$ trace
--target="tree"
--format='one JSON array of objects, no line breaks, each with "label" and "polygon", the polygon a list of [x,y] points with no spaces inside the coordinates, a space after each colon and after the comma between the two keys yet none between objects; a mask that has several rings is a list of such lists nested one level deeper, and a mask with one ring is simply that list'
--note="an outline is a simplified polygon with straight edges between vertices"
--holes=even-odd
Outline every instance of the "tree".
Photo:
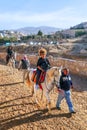
[{"label": "tree", "polygon": [[43,35],[42,31],[39,30],[37,34],[37,35],[42,36]]}]

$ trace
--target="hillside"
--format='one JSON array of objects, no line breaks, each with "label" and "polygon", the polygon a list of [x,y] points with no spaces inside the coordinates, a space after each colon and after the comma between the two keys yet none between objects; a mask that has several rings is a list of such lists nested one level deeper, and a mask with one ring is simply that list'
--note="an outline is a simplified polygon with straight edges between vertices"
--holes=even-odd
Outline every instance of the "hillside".
[{"label": "hillside", "polygon": [[74,105],[76,112],[76,113],[77,114],[71,115],[68,113],[68,109],[65,100],[62,102],[61,106],[62,110],[60,111],[58,111],[55,107],[55,105],[57,97],[57,91],[53,90],[50,96],[51,96],[52,106],[51,105],[52,109],[51,115],[47,113],[47,109],[44,108],[40,110],[40,109],[37,108],[34,100],[34,97],[31,96],[30,89],[26,87],[24,87],[22,80],[22,71],[18,71],[15,69],[13,75],[11,70],[9,67],[2,65],[0,65],[0,130],[20,130],[18,129],[23,130],[87,130],[87,102],[87,85],[86,87],[87,82],[86,78],[77,76],[78,75],[72,75],[72,79],[74,84],[74,88],[72,92],[72,97]]},{"label": "hillside", "polygon": [[58,28],[45,26],[41,26],[39,27],[28,27],[17,29],[17,31],[25,34],[37,34],[39,30],[43,32],[43,34],[49,34],[56,33],[54,32],[61,30]]},{"label": "hillside", "polygon": [[[74,42],[74,39],[68,39],[68,42],[66,43],[64,43],[56,45],[49,45],[51,44],[45,45],[23,45],[15,46],[13,47],[16,52],[18,53],[25,54],[34,55],[38,55],[38,52],[39,48],[43,47],[46,48],[47,52],[47,56],[59,57],[63,57],[71,59],[87,60],[87,43],[71,43]],[[0,52],[6,52],[7,47],[0,47]],[[77,40],[76,38],[75,41]],[[80,40],[79,38],[78,40]]]},{"label": "hillside", "polygon": [[75,29],[87,29],[87,22],[83,22],[81,23],[76,25],[70,28]]},{"label": "hillside", "polygon": [[[63,30],[59,32],[59,31],[56,32],[57,36],[59,34],[63,35],[61,36],[66,39],[69,38],[73,39],[74,38],[78,38],[78,37],[82,40],[77,41],[79,40],[75,41],[77,42],[81,41],[79,42],[87,42],[87,22],[83,22],[81,23],[76,25],[69,28]],[[84,36],[86,35],[86,39],[84,41],[83,36]]]}]

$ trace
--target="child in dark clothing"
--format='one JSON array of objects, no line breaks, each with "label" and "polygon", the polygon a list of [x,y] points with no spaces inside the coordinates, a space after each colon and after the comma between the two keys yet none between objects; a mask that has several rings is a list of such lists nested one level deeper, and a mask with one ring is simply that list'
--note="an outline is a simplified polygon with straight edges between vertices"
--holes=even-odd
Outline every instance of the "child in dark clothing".
[{"label": "child in dark clothing", "polygon": [[60,110],[61,109],[60,106],[62,99],[65,98],[69,109],[70,113],[75,113],[71,99],[71,93],[70,89],[74,87],[73,86],[71,78],[69,74],[69,70],[66,68],[65,67],[62,71],[62,74],[59,81],[59,86],[58,87],[59,93],[56,105],[57,109]]},{"label": "child in dark clothing", "polygon": [[39,51],[40,58],[38,60],[37,64],[37,68],[36,75],[37,73],[36,79],[36,83],[35,88],[38,89],[39,85],[38,87],[39,81],[39,79],[42,71],[43,73],[45,70],[45,72],[50,68],[50,64],[48,58],[47,60],[46,55],[47,51],[43,48],[42,47]]},{"label": "child in dark clothing", "polygon": [[6,51],[7,52],[6,59],[6,64],[8,64],[8,63],[11,57],[12,58],[14,55],[13,47],[11,46],[9,46]]},{"label": "child in dark clothing", "polygon": [[22,69],[23,71],[23,83],[25,79],[25,77],[26,72],[30,69],[30,62],[27,56],[28,55],[24,55],[22,59],[20,61],[18,66],[18,70]]}]

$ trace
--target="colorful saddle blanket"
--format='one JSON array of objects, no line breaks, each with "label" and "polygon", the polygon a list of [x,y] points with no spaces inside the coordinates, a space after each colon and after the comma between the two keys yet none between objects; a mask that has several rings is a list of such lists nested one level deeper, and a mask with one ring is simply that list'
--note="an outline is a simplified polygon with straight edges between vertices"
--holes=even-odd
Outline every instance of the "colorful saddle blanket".
[{"label": "colorful saddle blanket", "polygon": [[[39,83],[43,83],[45,79],[46,73],[47,72],[41,72],[40,78],[39,79]],[[37,74],[35,69],[33,72],[32,78],[31,78],[33,82],[36,82],[36,78]]]}]

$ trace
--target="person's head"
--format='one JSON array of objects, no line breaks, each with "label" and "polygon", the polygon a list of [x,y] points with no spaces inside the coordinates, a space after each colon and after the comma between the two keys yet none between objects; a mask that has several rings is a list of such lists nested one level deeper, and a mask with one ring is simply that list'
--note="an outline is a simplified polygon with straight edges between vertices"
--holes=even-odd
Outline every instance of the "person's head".
[{"label": "person's head", "polygon": [[27,60],[27,55],[24,55],[23,58],[25,60]]},{"label": "person's head", "polygon": [[43,58],[45,58],[47,53],[46,49],[42,48],[39,50],[39,56]]},{"label": "person's head", "polygon": [[68,68],[64,68],[63,67],[62,72],[64,75],[68,75],[69,73],[69,69]]},{"label": "person's head", "polygon": [[7,47],[10,49],[13,49],[11,45]]}]

